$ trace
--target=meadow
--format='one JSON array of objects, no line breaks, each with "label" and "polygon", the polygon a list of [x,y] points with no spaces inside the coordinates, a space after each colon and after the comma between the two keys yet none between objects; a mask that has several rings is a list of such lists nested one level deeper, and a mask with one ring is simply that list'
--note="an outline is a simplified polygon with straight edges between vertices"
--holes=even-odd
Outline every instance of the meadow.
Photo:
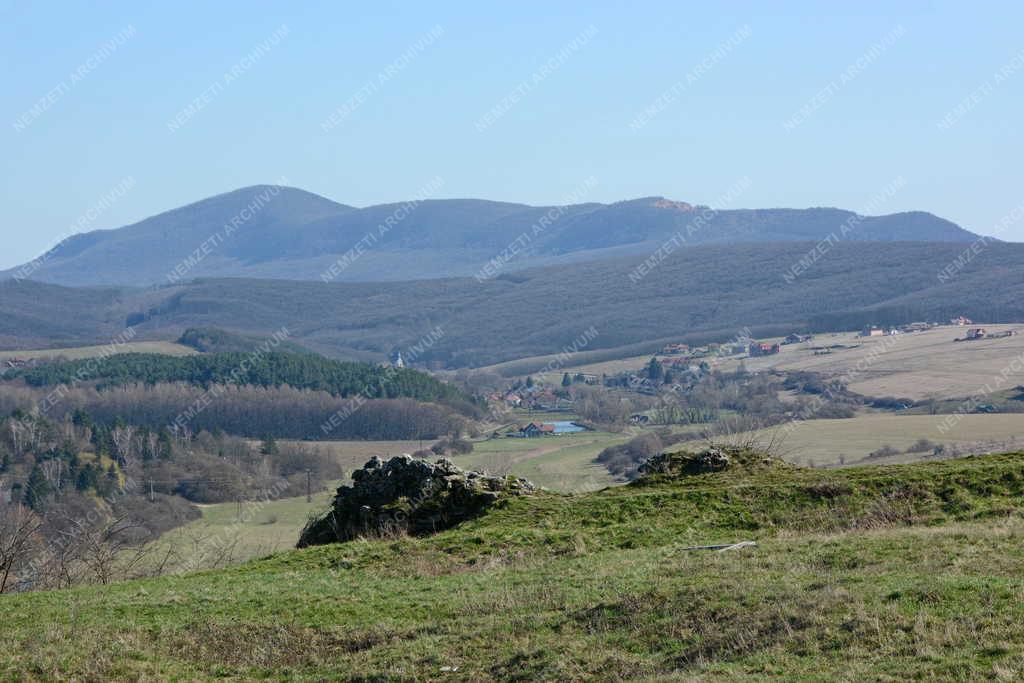
[{"label": "meadow", "polygon": [[575,492],[596,490],[615,483],[605,468],[593,462],[603,448],[627,441],[630,436],[596,431],[528,439],[514,438],[501,438],[474,442],[474,453],[452,457],[454,462],[465,469],[481,470],[496,474],[525,477],[537,485],[560,492]]},{"label": "meadow", "polygon": [[[478,519],[428,538],[374,538],[277,554],[238,567],[49,593],[12,595],[0,600],[0,677],[18,680],[496,680],[793,680],[1019,680],[1024,673],[1024,496],[1024,455],[1014,454],[935,463],[829,471],[764,465],[753,455],[749,469],[688,477],[660,476],[640,484],[573,496],[545,494],[507,501]],[[689,546],[750,540],[758,545],[725,552],[689,551]]]},{"label": "meadow", "polygon": [[310,517],[322,514],[328,507],[340,482],[331,482],[325,490],[314,493],[308,502],[305,494],[295,495],[299,491],[285,491],[284,495],[266,500],[244,501],[241,506],[234,502],[198,506],[203,514],[201,518],[164,534],[148,546],[147,567],[164,561],[169,571],[191,571],[230,565],[293,548],[302,529]]}]

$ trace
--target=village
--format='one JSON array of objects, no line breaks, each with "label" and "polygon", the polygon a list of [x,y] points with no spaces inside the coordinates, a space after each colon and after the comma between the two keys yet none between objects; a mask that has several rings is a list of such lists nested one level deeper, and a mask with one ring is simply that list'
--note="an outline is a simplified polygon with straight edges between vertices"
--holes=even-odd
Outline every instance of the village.
[{"label": "village", "polygon": [[[792,332],[784,337],[766,340],[742,338],[727,342],[692,345],[682,342],[665,343],[654,356],[630,358],[631,367],[623,369],[627,361],[597,363],[514,380],[504,390],[492,392],[487,399],[518,420],[498,435],[514,438],[554,437],[595,428],[595,421],[604,429],[611,424],[644,426],[665,423],[653,419],[660,396],[668,390],[677,398],[691,394],[699,387],[704,387],[713,372],[736,381],[745,373],[769,372],[780,377],[792,372],[824,373],[824,377],[837,374],[856,358],[856,350],[875,340],[905,336],[918,337],[931,349],[937,334],[947,330],[941,338],[955,343],[1002,339],[1019,335],[1017,329],[1003,325],[979,326],[965,316],[956,316],[944,322],[924,321],[892,326],[870,325],[855,333],[822,333]],[[583,405],[596,403],[595,396],[630,407],[628,414],[617,411],[614,419],[597,419],[584,414]],[[856,383],[874,380],[877,384],[889,372],[880,367],[851,377]],[[695,419],[702,421],[713,415],[712,411]]]}]

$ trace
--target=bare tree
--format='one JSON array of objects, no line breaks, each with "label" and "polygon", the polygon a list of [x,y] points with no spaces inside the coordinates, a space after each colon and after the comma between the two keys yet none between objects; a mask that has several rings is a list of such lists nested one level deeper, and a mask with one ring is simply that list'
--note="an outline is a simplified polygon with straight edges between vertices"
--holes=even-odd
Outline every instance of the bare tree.
[{"label": "bare tree", "polygon": [[43,523],[41,518],[28,508],[19,504],[0,507],[0,595],[8,590],[17,571],[27,564],[29,557],[40,543],[39,531]]},{"label": "bare tree", "polygon": [[135,428],[127,425],[115,427],[112,432],[112,437],[118,452],[117,454],[120,464],[125,465],[133,459],[133,440]]},{"label": "bare tree", "polygon": [[94,528],[84,530],[78,535],[79,559],[88,570],[94,580],[105,585],[116,579],[127,578],[149,553],[145,545],[131,539],[131,533],[142,528],[125,517],[119,517],[110,522]]}]

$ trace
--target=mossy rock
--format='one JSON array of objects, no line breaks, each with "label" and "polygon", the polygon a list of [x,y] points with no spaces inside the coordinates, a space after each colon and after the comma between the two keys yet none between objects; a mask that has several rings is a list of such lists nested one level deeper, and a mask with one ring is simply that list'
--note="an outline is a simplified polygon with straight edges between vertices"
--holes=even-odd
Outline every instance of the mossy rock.
[{"label": "mossy rock", "polygon": [[339,488],[330,510],[321,518],[311,521],[303,531],[297,547],[303,547],[351,540],[358,537],[398,533],[425,535],[449,528],[474,517],[503,497],[527,495],[538,490],[528,480],[511,477],[494,477],[478,472],[464,471],[445,458],[432,463],[404,455],[392,458],[386,462],[375,456],[352,475],[353,485]]}]

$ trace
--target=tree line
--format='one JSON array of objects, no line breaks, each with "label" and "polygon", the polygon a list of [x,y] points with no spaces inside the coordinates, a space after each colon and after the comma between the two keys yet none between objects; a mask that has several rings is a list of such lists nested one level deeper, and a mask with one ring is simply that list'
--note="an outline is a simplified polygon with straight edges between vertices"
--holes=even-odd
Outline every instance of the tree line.
[{"label": "tree line", "polygon": [[171,383],[183,383],[203,388],[229,384],[270,388],[289,387],[324,392],[336,397],[364,396],[371,399],[392,399],[405,398],[421,401],[445,403],[466,414],[480,410],[473,398],[453,386],[422,372],[406,368],[386,368],[364,363],[338,361],[310,354],[272,352],[260,355],[237,352],[179,357],[157,354],[122,354],[100,359],[88,359],[56,362],[16,371],[10,377],[21,377],[30,386],[38,387],[77,383],[83,380],[93,382],[101,389],[133,384],[153,385]]},{"label": "tree line", "polygon": [[[96,423],[109,426],[120,420],[155,432],[164,428],[194,434],[202,431],[221,432],[252,438],[261,438],[269,434],[281,439],[322,440],[387,440],[432,439],[468,431],[472,425],[469,419],[445,404],[422,402],[406,398],[370,399],[337,397],[323,391],[303,390],[290,387],[226,386],[217,385],[210,390],[184,383],[147,385],[135,383],[100,390],[91,386],[81,385],[68,389],[50,409],[47,415],[59,420],[73,415],[76,410],[87,412]],[[11,386],[0,394],[0,415],[16,410],[31,411],[46,400],[47,389]]]}]

